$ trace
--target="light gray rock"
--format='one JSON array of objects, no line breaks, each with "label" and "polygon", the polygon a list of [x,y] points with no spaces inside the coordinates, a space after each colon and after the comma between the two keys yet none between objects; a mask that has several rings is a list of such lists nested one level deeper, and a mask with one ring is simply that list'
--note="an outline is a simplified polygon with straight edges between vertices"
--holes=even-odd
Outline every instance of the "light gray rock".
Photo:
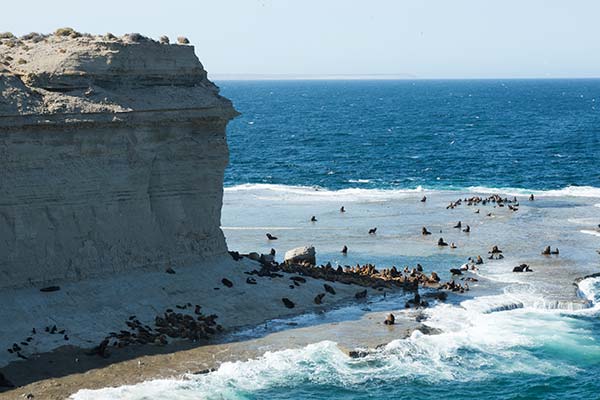
[{"label": "light gray rock", "polygon": [[309,263],[312,265],[316,265],[316,254],[314,246],[304,246],[302,247],[295,248],[286,252],[284,258],[284,262],[288,264],[291,263],[299,263],[304,261]]},{"label": "light gray rock", "polygon": [[162,270],[167,266],[199,265],[204,259],[226,253],[227,249],[220,225],[224,170],[229,159],[225,131],[227,122],[237,114],[229,100],[219,96],[217,87],[210,81],[192,46],[169,45],[147,40],[138,43],[106,39],[102,36],[63,37],[55,35],[11,47],[0,44],[0,60],[10,60],[0,75],[0,269],[0,288],[45,285],[66,280],[77,280],[143,268]]}]

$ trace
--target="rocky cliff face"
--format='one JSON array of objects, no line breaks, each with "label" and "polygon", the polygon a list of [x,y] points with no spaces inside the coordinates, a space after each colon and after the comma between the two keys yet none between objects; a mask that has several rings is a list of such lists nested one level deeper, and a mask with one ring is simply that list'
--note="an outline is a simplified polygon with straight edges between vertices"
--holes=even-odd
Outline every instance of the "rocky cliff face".
[{"label": "rocky cliff face", "polygon": [[161,268],[198,264],[207,257],[224,254],[227,249],[220,226],[223,174],[228,160],[225,127],[236,112],[228,100],[218,95],[218,88],[208,80],[192,46],[163,44],[135,35],[120,38],[71,34],[0,39],[0,225],[0,288],[43,284],[110,274],[140,268]]}]

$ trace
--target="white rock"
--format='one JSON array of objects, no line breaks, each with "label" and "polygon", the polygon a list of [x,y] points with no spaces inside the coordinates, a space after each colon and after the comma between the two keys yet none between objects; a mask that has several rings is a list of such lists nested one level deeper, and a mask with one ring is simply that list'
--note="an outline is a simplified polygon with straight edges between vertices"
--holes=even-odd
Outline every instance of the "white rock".
[{"label": "white rock", "polygon": [[296,248],[290,250],[285,253],[284,260],[285,263],[298,263],[304,261],[308,262],[312,265],[316,265],[316,254],[314,246],[305,246]]}]

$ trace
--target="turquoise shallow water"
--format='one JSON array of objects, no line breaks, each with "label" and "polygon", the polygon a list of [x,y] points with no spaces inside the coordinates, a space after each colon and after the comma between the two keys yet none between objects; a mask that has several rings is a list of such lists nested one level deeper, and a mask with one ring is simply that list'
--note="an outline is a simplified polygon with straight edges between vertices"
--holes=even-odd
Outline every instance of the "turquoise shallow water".
[{"label": "turquoise shallow water", "polygon": [[[408,339],[396,340],[365,358],[351,360],[326,338],[301,349],[274,351],[254,360],[224,364],[219,370],[202,376],[148,382],[135,386],[79,392],[75,400],[218,399],[552,399],[600,399],[600,279],[588,279],[579,284],[580,298],[588,300],[587,308],[571,307],[560,299],[574,290],[572,276],[600,270],[595,249],[600,247],[600,150],[600,80],[517,81],[274,82],[221,82],[222,94],[232,99],[241,114],[228,128],[231,163],[226,172],[223,228],[231,250],[267,252],[274,244],[264,240],[265,230],[279,235],[278,254],[307,240],[316,243],[319,261],[345,264],[372,261],[379,265],[424,263],[425,270],[451,268],[495,242],[507,251],[507,261],[484,265],[480,274],[492,279],[495,291],[461,302],[435,305],[427,310],[427,324],[443,331],[440,335],[426,336],[416,333]],[[523,206],[517,214],[497,209],[491,221],[462,208],[450,214],[437,212],[456,194],[497,192],[520,196],[522,203],[532,191],[540,200]],[[460,246],[453,252],[439,250],[416,234],[424,223]],[[535,270],[560,281],[559,287],[537,275],[515,277],[510,271],[517,259],[535,263]],[[561,247],[561,259],[539,260],[539,248],[548,242]],[[450,227],[459,218],[473,226],[470,238]],[[380,228],[376,240],[363,232],[374,224]],[[348,244],[351,250],[346,259],[339,255],[340,244]],[[430,198],[425,209],[418,200],[425,192]],[[342,203],[350,210],[342,217],[337,210]],[[311,225],[308,218],[316,213],[320,222]],[[358,308],[348,315],[362,313]]]}]

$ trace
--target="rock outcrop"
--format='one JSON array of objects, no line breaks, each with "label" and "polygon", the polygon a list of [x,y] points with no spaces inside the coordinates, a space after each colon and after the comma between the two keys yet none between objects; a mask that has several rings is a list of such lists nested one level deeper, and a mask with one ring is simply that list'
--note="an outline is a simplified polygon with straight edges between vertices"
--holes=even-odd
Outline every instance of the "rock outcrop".
[{"label": "rock outcrop", "polygon": [[230,101],[220,96],[217,87],[210,81],[192,46],[162,44],[134,33],[123,37],[83,35],[62,30],[53,35],[31,34],[19,39],[5,35],[0,38],[0,216],[0,288],[46,285],[50,282],[69,281],[143,268],[153,269],[198,264],[206,258],[226,253],[227,249],[220,225],[224,170],[229,159],[225,131],[228,121],[237,115]]}]

